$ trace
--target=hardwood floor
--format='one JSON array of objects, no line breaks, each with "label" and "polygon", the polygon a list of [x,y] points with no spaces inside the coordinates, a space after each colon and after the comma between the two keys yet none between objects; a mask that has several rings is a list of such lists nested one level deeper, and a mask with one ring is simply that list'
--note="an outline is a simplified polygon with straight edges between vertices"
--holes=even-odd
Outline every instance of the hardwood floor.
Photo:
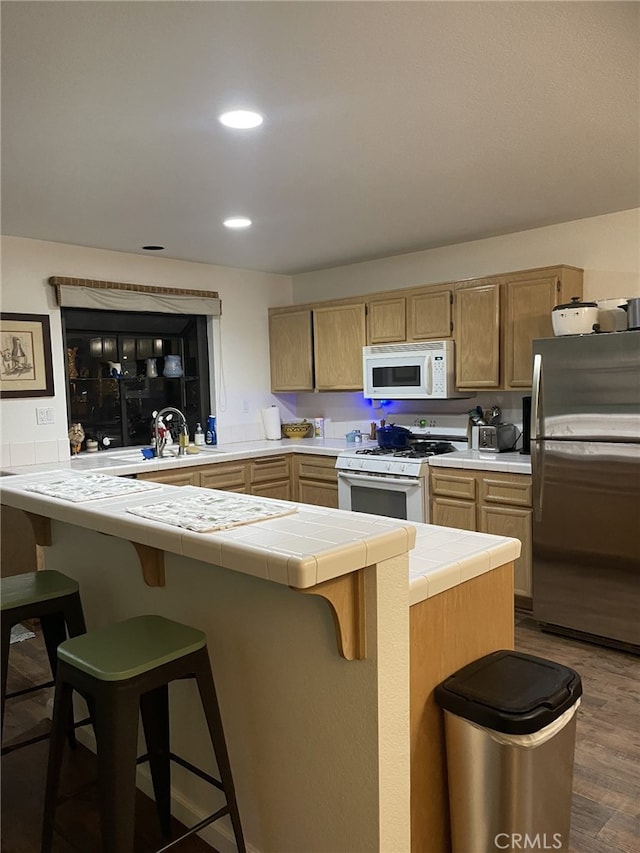
[{"label": "hardwood floor", "polygon": [[[520,611],[516,616],[516,648],[571,666],[581,674],[584,693],[578,721],[572,814],[571,853],[640,853],[640,658],[630,654],[539,632],[530,616]],[[47,748],[46,742],[9,754],[2,759],[1,815],[2,819],[1,853],[38,853]],[[66,750],[63,791],[80,793],[59,806],[57,822],[65,836],[56,836],[55,853],[99,851],[100,847],[95,799],[93,754],[80,747],[74,752]],[[46,730],[45,711],[49,690],[7,702],[4,744],[20,738],[23,731],[33,735]],[[48,678],[43,643],[39,634],[36,638],[12,645],[8,677],[10,691]],[[138,791],[136,853],[146,853],[161,845],[153,803]],[[187,853],[202,853],[213,849],[196,838],[189,838],[178,849]]]},{"label": "hardwood floor", "polygon": [[571,825],[570,853],[640,853],[640,658],[631,654],[579,641],[540,632],[531,616],[518,612],[516,616],[516,648],[570,666],[580,674],[583,686],[582,703],[578,713]]}]

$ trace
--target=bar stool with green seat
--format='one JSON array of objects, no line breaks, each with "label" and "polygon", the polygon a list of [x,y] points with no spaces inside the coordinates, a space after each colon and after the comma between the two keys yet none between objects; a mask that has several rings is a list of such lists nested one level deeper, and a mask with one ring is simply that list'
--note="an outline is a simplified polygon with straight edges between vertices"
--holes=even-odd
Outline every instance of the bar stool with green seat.
[{"label": "bar stool with green seat", "polygon": [[[0,579],[2,695],[1,718],[3,724],[6,700],[54,685],[53,680],[7,694],[6,689],[11,630],[16,625],[26,620],[37,618],[40,620],[52,674],[55,679],[57,664],[57,647],[67,636],[72,637],[85,633],[86,629],[78,583],[60,572],[53,570],[41,570]],[[19,748],[46,739],[48,733],[10,745],[2,750],[2,755]],[[69,731],[70,741],[75,743],[72,725]]]},{"label": "bar stool with green seat", "polygon": [[[103,853],[131,853],[134,849],[136,768],[139,762],[149,760],[157,809],[163,836],[170,836],[170,763],[171,759],[221,790],[225,794],[226,804],[170,844],[163,846],[162,851],[227,814],[231,819],[238,851],[245,852],[245,848],[231,770],[204,632],[156,615],[144,615],[126,620],[63,642],[58,648],[58,667],[45,796],[42,853],[51,852],[61,763],[64,747],[65,722],[71,706],[73,689],[81,694],[91,705],[96,737],[102,844]],[[216,779],[170,751],[168,686],[171,681],[194,677],[198,687],[221,779]],[[137,759],[138,711],[142,717],[147,753]]]}]

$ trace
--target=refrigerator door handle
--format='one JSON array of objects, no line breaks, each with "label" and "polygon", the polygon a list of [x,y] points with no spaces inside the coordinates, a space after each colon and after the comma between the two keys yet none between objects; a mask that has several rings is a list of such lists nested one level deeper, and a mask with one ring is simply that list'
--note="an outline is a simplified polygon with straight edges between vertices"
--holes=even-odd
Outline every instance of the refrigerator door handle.
[{"label": "refrigerator door handle", "polygon": [[532,393],[531,420],[530,436],[531,442],[530,448],[531,454],[533,513],[535,521],[539,522],[542,517],[542,502],[543,498],[542,479],[542,463],[540,443],[540,436],[542,432],[541,394],[542,378],[542,358],[541,354],[535,354],[533,364]]}]

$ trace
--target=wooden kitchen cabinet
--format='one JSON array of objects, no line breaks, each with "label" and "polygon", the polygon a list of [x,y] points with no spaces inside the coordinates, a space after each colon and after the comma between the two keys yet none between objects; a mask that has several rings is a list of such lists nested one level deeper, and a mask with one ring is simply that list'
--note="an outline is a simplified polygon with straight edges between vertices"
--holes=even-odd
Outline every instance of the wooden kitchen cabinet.
[{"label": "wooden kitchen cabinet", "polygon": [[380,299],[373,299],[367,303],[367,321],[368,343],[372,345],[399,342],[405,342],[407,338],[407,299],[403,296]]},{"label": "wooden kitchen cabinet", "polygon": [[477,471],[433,467],[430,471],[431,511],[431,523],[439,525],[516,538],[522,542],[521,556],[514,562],[514,588],[518,605],[531,608],[532,594],[532,488],[530,475],[503,472]]},{"label": "wooden kitchen cabinet", "polygon": [[551,314],[554,307],[582,294],[583,271],[574,267],[559,265],[488,276],[462,282],[449,282],[395,291],[382,291],[364,296],[294,307],[269,309],[271,374],[273,392],[362,390],[361,348],[367,343],[374,345],[454,338],[456,386],[461,392],[494,389],[519,390],[531,388],[532,340],[553,336]]},{"label": "wooden kitchen cabinet", "polygon": [[173,469],[165,471],[153,471],[138,473],[136,479],[176,486],[200,486],[200,475],[198,469],[191,468],[188,470],[180,470]]},{"label": "wooden kitchen cabinet", "polygon": [[365,304],[363,303],[313,308],[315,387],[317,391],[338,390],[363,390],[362,349],[366,342]]},{"label": "wooden kitchen cabinet", "polygon": [[507,278],[503,285],[504,301],[504,353],[502,358],[504,370],[504,388],[515,390],[532,386],[532,343],[535,339],[553,337],[552,311],[555,306],[569,302],[573,296],[582,297],[582,270],[570,267],[560,267],[552,269],[536,271]]},{"label": "wooden kitchen cabinet", "polygon": [[338,508],[337,472],[335,468],[336,456],[323,456],[311,454],[284,454],[275,456],[258,457],[242,460],[199,465],[186,470],[174,470],[146,472],[138,475],[139,479],[180,486],[191,485],[284,500],[292,500],[319,506]]},{"label": "wooden kitchen cabinet", "polygon": [[508,390],[530,389],[532,380],[532,343],[536,338],[553,337],[551,314],[555,306],[570,301],[572,296],[582,296],[583,271],[572,267],[558,266],[491,277],[459,285],[455,291],[456,386],[461,390],[480,390],[488,388],[502,388]]},{"label": "wooden kitchen cabinet", "polygon": [[288,309],[269,309],[271,384],[272,392],[356,390],[362,390],[362,349],[366,342],[365,301],[353,300],[345,304],[314,305],[294,310]]},{"label": "wooden kitchen cabinet", "polygon": [[249,493],[249,471],[246,459],[238,461],[215,463],[200,469],[200,486],[204,488],[217,489],[242,493]]},{"label": "wooden kitchen cabinet", "polygon": [[372,299],[367,303],[368,343],[373,344],[449,339],[453,333],[452,309],[453,303],[453,291],[451,287],[445,288],[426,286],[420,290],[410,291],[401,296]]},{"label": "wooden kitchen cabinet", "polygon": [[184,470],[157,471],[140,474],[139,478],[172,485],[193,485],[205,488],[244,493],[287,500],[291,500],[291,470],[290,459],[288,455],[271,457],[261,457],[249,459],[200,465]]},{"label": "wooden kitchen cabinet", "polygon": [[461,390],[498,388],[500,384],[500,286],[498,282],[482,279],[456,289],[455,297],[456,387]]},{"label": "wooden kitchen cabinet", "polygon": [[314,390],[312,328],[312,316],[310,308],[297,311],[269,314],[270,365],[271,375],[271,387],[273,392],[310,391]]},{"label": "wooden kitchen cabinet", "polygon": [[332,508],[338,508],[338,493],[337,472],[335,468],[336,456],[302,455],[296,454],[293,459],[293,490],[294,500],[304,503]]},{"label": "wooden kitchen cabinet", "polygon": [[452,313],[453,299],[453,292],[451,288],[442,289],[435,287],[425,287],[423,292],[407,297],[407,341],[432,340],[438,340],[451,338],[453,331]]},{"label": "wooden kitchen cabinet", "polygon": [[249,472],[250,494],[285,500],[291,500],[292,491],[291,484],[291,467],[289,454],[280,456],[262,457],[249,460],[248,464]]}]

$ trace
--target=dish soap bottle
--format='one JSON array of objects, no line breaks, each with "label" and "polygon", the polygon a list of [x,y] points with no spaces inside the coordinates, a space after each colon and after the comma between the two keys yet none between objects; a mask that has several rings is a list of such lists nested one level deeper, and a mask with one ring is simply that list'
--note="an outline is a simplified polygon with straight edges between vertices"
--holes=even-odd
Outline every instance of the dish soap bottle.
[{"label": "dish soap bottle", "polygon": [[205,443],[208,445],[216,445],[217,443],[216,425],[215,424],[216,419],[213,415],[209,415],[207,429],[205,436]]},{"label": "dish soap bottle", "polygon": [[201,446],[205,444],[205,436],[200,423],[197,423],[194,435],[194,444],[197,446]]}]

